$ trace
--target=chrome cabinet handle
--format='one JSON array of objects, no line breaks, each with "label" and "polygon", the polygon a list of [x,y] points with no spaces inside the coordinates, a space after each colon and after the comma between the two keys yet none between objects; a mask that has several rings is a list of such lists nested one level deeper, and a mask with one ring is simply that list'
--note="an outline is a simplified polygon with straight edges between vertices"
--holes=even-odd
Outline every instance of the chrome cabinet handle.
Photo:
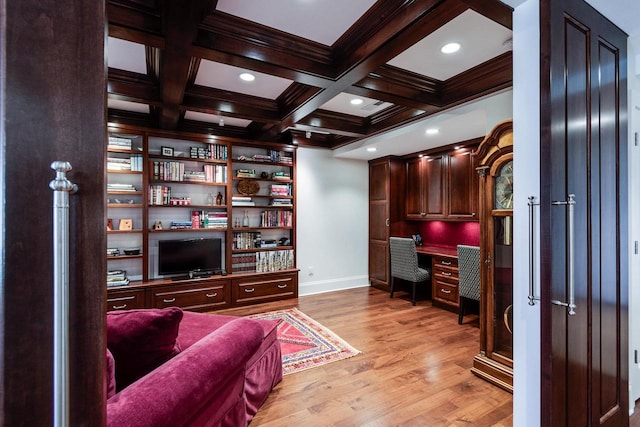
[{"label": "chrome cabinet handle", "polygon": [[536,300],[541,299],[535,295],[535,279],[534,275],[535,259],[535,231],[534,233],[535,221],[534,213],[535,206],[540,206],[540,202],[535,202],[535,196],[528,196],[529,218],[529,293],[528,298],[529,300],[528,305],[533,306]]},{"label": "chrome cabinet handle", "polygon": [[452,262],[450,262],[442,260],[441,263],[442,265],[446,265],[448,266],[452,265]]},{"label": "chrome cabinet handle", "polygon": [[442,289],[442,287],[440,291],[445,294],[451,294],[452,291],[450,290]]},{"label": "chrome cabinet handle", "polygon": [[442,277],[443,276],[447,276],[448,277],[452,275],[452,273],[448,272],[441,272]]},{"label": "chrome cabinet handle", "polygon": [[425,218],[426,214],[425,212],[421,212],[420,214],[423,218],[424,216]]},{"label": "chrome cabinet handle", "polygon": [[119,306],[113,305],[112,308],[114,310],[118,310],[125,309],[127,306],[127,304],[124,304]]},{"label": "chrome cabinet handle", "polygon": [[213,298],[217,296],[218,295],[217,291],[216,293],[209,294],[205,294],[207,298]]},{"label": "chrome cabinet handle", "polygon": [[551,300],[552,304],[564,306],[568,308],[568,314],[571,316],[576,314],[575,296],[574,267],[574,246],[575,242],[574,237],[574,224],[575,196],[574,194],[569,194],[567,201],[553,201],[551,205],[563,205],[567,206],[568,214],[568,239],[567,252],[568,264],[567,268],[568,278],[568,288],[569,299],[568,303],[566,302],[555,300]]},{"label": "chrome cabinet handle", "polygon": [[276,286],[280,289],[283,289],[287,287],[287,285],[285,284],[279,284]]},{"label": "chrome cabinet handle", "polygon": [[71,163],[64,161],[53,161],[50,166],[56,173],[55,179],[49,182],[49,186],[53,193],[53,277],[53,397],[53,424],[63,426],[69,425],[70,414],[69,403],[69,325],[69,241],[70,237],[69,222],[69,195],[77,192],[78,186],[67,179],[66,173],[72,169]]},{"label": "chrome cabinet handle", "polygon": [[385,223],[385,224],[388,228],[390,224],[390,222],[389,218],[386,218]]},{"label": "chrome cabinet handle", "polygon": [[244,288],[244,292],[247,293],[253,293],[255,290],[255,288]]},{"label": "chrome cabinet handle", "polygon": [[163,299],[163,302],[166,303],[171,303],[176,301],[176,298],[172,298],[170,299]]}]

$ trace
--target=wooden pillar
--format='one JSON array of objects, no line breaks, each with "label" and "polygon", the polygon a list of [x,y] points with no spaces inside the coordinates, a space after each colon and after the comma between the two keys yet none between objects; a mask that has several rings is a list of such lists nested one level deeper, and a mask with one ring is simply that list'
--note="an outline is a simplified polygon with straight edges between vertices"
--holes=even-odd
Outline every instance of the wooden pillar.
[{"label": "wooden pillar", "polygon": [[69,161],[74,168],[67,175],[79,188],[79,193],[70,197],[70,272],[69,276],[70,312],[70,423],[75,426],[104,425],[105,414],[103,390],[105,268],[104,158],[106,130],[105,4],[94,0],[0,0],[0,185],[2,208],[0,223],[0,425],[15,426],[53,425],[53,290],[52,193],[48,185],[55,175],[49,166],[53,160]]}]

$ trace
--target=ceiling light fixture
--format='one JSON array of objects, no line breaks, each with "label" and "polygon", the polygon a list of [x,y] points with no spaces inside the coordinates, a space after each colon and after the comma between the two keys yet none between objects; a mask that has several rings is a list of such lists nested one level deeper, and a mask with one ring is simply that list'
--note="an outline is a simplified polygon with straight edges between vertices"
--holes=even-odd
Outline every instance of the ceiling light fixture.
[{"label": "ceiling light fixture", "polygon": [[250,82],[255,80],[255,76],[253,74],[246,72],[240,74],[239,77],[244,81]]},{"label": "ceiling light fixture", "polygon": [[364,101],[362,99],[358,98],[355,98],[350,101],[350,103],[353,105],[361,105]]},{"label": "ceiling light fixture", "polygon": [[430,128],[426,130],[426,134],[429,135],[435,135],[439,133],[439,129],[437,128]]},{"label": "ceiling light fixture", "polygon": [[312,135],[311,131],[306,131],[306,138],[309,139],[311,138],[311,133]]},{"label": "ceiling light fixture", "polygon": [[368,147],[366,150],[369,152],[376,152],[377,150],[377,148],[375,147]]},{"label": "ceiling light fixture", "polygon": [[441,52],[447,54],[451,54],[457,52],[461,47],[460,43],[453,42],[445,45],[441,48]]}]

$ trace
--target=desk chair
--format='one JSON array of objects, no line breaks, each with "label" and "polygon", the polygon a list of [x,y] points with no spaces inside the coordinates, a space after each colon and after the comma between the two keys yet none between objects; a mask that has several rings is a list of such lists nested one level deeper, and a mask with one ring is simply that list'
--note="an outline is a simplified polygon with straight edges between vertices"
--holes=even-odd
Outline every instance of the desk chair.
[{"label": "desk chair", "polygon": [[480,248],[475,246],[457,245],[459,273],[459,296],[460,302],[458,324],[462,324],[464,313],[466,303],[470,300],[480,301]]},{"label": "desk chair", "polygon": [[393,298],[395,287],[395,278],[408,281],[412,283],[413,290],[412,301],[412,305],[416,305],[416,284],[429,281],[432,273],[427,269],[420,268],[418,264],[418,259],[414,240],[410,238],[389,237],[390,248],[391,268],[391,277],[390,298]]}]

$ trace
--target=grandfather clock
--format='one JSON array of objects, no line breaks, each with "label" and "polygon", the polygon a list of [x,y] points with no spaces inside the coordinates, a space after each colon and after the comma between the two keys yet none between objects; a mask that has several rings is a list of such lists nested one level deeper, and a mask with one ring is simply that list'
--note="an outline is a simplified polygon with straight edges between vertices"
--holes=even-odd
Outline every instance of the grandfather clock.
[{"label": "grandfather clock", "polygon": [[475,153],[478,165],[477,170],[480,176],[479,196],[480,244],[481,274],[480,329],[480,353],[474,357],[472,372],[478,376],[513,393],[513,338],[512,334],[513,268],[512,226],[513,222],[513,130],[512,121],[508,120],[497,124],[481,143]]}]

